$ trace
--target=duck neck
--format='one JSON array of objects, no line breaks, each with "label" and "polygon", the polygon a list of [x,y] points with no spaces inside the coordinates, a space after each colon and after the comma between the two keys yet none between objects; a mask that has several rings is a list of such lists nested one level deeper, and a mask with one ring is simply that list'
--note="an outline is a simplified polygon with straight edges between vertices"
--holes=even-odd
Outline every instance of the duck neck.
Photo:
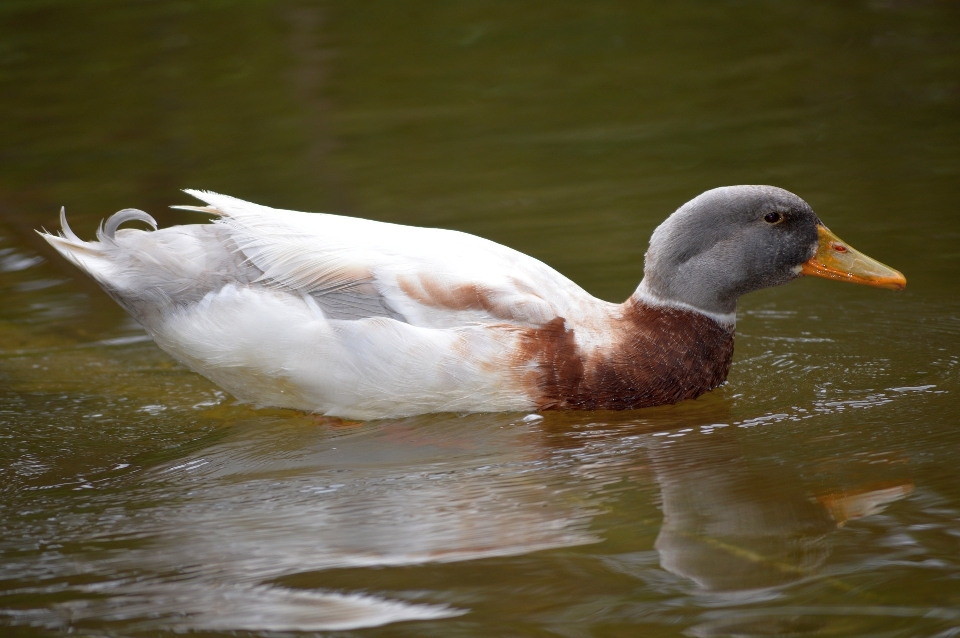
[{"label": "duck neck", "polygon": [[716,322],[733,330],[736,323],[736,307],[735,303],[731,312],[724,313],[707,310],[686,302],[674,299],[655,289],[656,287],[649,282],[646,276],[640,283],[638,287],[625,304],[639,304],[653,307],[670,308],[697,313],[709,318]]}]

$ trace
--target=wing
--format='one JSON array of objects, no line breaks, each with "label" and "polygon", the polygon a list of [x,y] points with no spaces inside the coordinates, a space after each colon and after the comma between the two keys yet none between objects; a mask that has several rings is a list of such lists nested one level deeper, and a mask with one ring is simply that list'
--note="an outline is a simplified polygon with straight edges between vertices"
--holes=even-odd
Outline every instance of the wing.
[{"label": "wing", "polygon": [[509,323],[536,327],[596,300],[574,283],[536,259],[490,241],[461,232],[405,226],[334,215],[277,210],[212,192],[185,191],[207,203],[208,207],[179,207],[220,214],[217,224],[226,226],[239,254],[264,274],[257,281],[298,293],[333,319],[352,319],[377,316],[389,317],[422,327],[450,327],[481,323]]}]

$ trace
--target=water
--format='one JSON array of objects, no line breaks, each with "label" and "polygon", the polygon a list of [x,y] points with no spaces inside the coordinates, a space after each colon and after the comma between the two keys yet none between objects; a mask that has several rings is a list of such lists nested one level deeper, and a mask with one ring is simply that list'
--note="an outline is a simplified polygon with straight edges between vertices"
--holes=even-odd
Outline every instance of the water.
[{"label": "water", "polygon": [[[606,636],[960,636],[960,262],[957,202],[960,197],[960,14],[951,3],[866,2],[854,3],[354,3],[252,2],[76,4],[51,0],[0,5],[0,629],[8,636],[287,635],[319,632],[342,636]],[[673,209],[708,187],[737,183],[774,183],[799,193],[847,242],[907,274],[909,289],[900,294],[809,279],[742,299],[734,364],[728,385],[691,403],[627,413],[439,415],[352,425],[285,410],[251,409],[170,360],[97,287],[48,250],[31,229],[53,226],[64,203],[77,233],[89,238],[100,218],[127,206],[146,209],[166,225],[197,220],[164,206],[189,202],[176,188],[203,187],[279,207],[319,210],[475,232],[543,259],[603,298],[620,301],[636,287],[649,232]]]}]

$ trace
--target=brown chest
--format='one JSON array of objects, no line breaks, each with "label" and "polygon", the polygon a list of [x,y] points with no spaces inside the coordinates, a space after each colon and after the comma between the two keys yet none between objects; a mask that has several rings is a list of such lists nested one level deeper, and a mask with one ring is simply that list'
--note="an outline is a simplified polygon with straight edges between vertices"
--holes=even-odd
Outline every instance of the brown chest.
[{"label": "brown chest", "polygon": [[650,306],[630,300],[625,304],[622,316],[612,319],[609,327],[610,341],[585,353],[578,345],[576,334],[561,317],[539,328],[528,330],[523,337],[524,358],[534,365],[535,372],[527,377],[527,383],[539,409],[631,409],[674,403],[699,396],[723,383],[728,375],[734,344],[734,331],[699,313],[677,309]]}]

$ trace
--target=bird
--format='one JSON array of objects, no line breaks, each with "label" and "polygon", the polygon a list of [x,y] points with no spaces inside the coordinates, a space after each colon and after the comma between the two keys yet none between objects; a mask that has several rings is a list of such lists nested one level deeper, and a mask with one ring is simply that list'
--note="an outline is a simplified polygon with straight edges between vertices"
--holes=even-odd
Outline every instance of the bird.
[{"label": "bird", "polygon": [[[275,209],[209,191],[184,190],[204,205],[172,207],[212,214],[212,222],[159,228],[153,217],[138,209],[121,209],[98,227],[96,241],[82,241],[70,227],[61,208],[59,233],[37,232],[64,257],[96,281],[123,308],[138,321],[162,350],[248,404],[289,408],[341,419],[365,420],[441,412],[475,412],[637,409],[694,399],[726,382],[733,356],[737,301],[744,294],[809,275],[901,291],[906,277],[840,241],[799,196],[775,186],[743,185],[710,189],[681,206],[653,231],[645,257],[641,283],[622,304],[599,300],[542,261],[492,241],[455,230],[415,227],[344,216]],[[130,221],[146,222],[152,230],[118,227]]]}]

